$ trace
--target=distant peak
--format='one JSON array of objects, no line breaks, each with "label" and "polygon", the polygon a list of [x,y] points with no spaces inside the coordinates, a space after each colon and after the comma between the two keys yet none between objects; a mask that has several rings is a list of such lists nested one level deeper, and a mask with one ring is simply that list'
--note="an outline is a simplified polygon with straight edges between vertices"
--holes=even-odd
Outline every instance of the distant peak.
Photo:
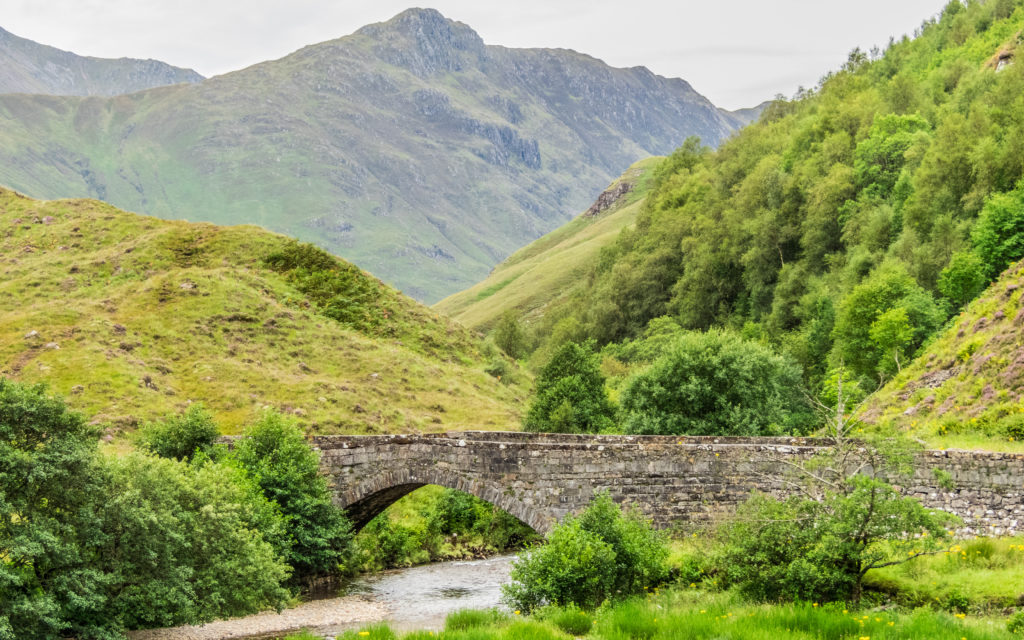
[{"label": "distant peak", "polygon": [[384,22],[368,25],[360,29],[355,33],[380,39],[392,35],[400,35],[420,41],[429,41],[437,43],[449,43],[457,49],[475,49],[483,46],[483,41],[475,31],[466,24],[448,19],[434,8],[410,8],[398,14],[389,20]]}]

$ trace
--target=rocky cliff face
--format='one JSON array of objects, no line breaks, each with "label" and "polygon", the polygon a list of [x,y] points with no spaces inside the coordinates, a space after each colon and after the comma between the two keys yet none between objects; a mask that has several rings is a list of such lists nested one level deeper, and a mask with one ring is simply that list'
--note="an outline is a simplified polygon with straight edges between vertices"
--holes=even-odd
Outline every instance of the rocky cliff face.
[{"label": "rocky cliff face", "polygon": [[310,46],[284,58],[191,85],[166,87],[108,101],[0,96],[0,181],[38,197],[94,196],[128,209],[169,217],[228,223],[254,223],[318,243],[423,300],[433,301],[482,279],[503,257],[583,211],[607,183],[639,158],[668,153],[692,134],[715,146],[740,124],[680,80],[660,77],[643,68],[614,69],[591,57],[568,50],[515,49],[486,45],[473,30],[432,10],[416,9],[341,39]]},{"label": "rocky cliff face", "polygon": [[204,78],[193,70],[175,67],[160,61],[124,58],[106,59],[80,56],[18,37],[0,28],[0,93],[25,93],[76,96],[113,96],[171,84],[200,82]]}]

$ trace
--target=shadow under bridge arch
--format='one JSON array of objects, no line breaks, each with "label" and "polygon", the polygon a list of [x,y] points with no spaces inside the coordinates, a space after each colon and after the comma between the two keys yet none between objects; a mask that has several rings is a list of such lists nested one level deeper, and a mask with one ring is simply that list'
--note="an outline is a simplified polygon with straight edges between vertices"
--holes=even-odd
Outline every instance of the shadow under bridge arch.
[{"label": "shadow under bridge arch", "polygon": [[553,523],[550,518],[540,510],[518,499],[509,490],[483,481],[470,479],[442,470],[433,469],[415,471],[403,470],[380,473],[336,495],[336,504],[344,510],[351,521],[356,532],[362,529],[375,517],[396,501],[415,490],[427,485],[436,485],[465,492],[492,504],[514,516],[542,535],[547,535]]}]

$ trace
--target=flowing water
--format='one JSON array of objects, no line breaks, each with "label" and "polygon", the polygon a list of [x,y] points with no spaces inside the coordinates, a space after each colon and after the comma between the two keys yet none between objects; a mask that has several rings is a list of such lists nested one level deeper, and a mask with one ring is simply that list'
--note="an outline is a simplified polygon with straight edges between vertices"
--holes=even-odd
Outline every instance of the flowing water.
[{"label": "flowing water", "polygon": [[[448,614],[461,609],[486,609],[500,606],[501,585],[507,581],[514,555],[504,555],[481,560],[444,562],[381,572],[360,577],[345,588],[342,596],[357,595],[368,600],[384,605],[388,612],[386,622],[394,629],[404,631],[418,629],[441,629]],[[341,624],[314,628],[314,632],[326,636],[352,629],[352,625]],[[330,604],[329,599],[321,604]]]}]

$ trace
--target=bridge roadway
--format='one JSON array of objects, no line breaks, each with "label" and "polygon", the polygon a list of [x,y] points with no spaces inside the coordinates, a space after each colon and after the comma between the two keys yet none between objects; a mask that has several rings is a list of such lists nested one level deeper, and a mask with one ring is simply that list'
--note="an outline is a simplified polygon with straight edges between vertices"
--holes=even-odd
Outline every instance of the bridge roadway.
[{"label": "bridge roadway", "polygon": [[[780,495],[787,490],[778,473],[785,461],[812,455],[823,443],[805,438],[694,437],[546,434],[511,432],[466,431],[419,435],[353,436],[314,436],[311,444],[321,452],[321,468],[328,478],[336,503],[347,511],[358,530],[400,497],[422,486],[433,484],[465,491],[502,508],[543,534],[567,514],[582,509],[596,492],[607,489],[616,501],[635,504],[663,528],[679,523],[708,524],[732,509],[755,489]],[[917,453],[913,473],[899,488],[906,494],[918,497],[925,505],[954,512],[965,520],[964,533],[997,534],[1024,532],[1024,454],[1014,454],[944,450]],[[939,483],[937,469],[948,473],[948,480]]]}]

